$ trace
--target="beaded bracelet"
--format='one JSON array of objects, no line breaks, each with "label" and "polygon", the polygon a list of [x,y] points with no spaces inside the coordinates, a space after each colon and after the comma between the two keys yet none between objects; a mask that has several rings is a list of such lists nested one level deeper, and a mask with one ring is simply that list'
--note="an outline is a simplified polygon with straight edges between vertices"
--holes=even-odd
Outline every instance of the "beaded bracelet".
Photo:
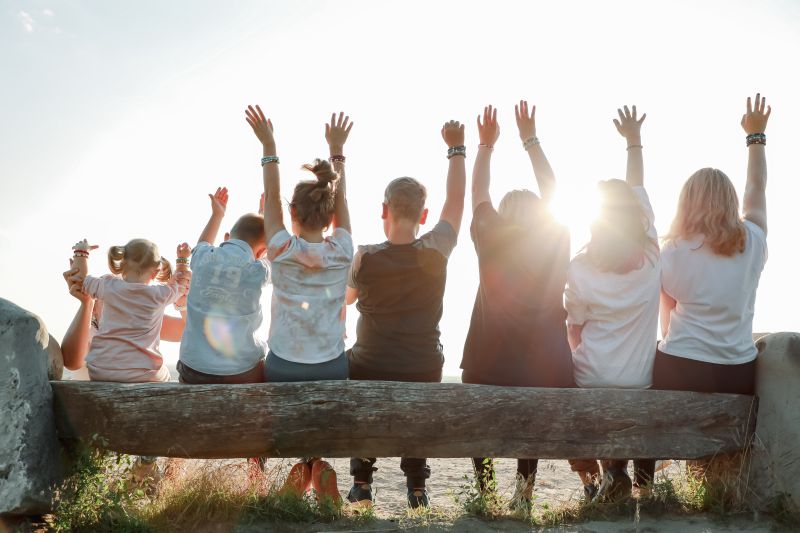
[{"label": "beaded bracelet", "polygon": [[190,260],[189,258],[185,258],[179,257],[177,258],[176,259],[176,264],[180,265],[181,264],[189,264]]},{"label": "beaded bracelet", "polygon": [[451,159],[454,156],[460,155],[466,157],[466,146],[462,145],[458,145],[460,146],[455,146],[448,148],[447,155],[447,159]]},{"label": "beaded bracelet", "polygon": [[493,151],[494,148],[493,145],[491,145],[484,143],[482,143],[477,146],[480,148],[482,148],[481,147],[489,149],[491,151]]},{"label": "beaded bracelet", "polygon": [[73,256],[75,257],[79,257],[88,258],[89,256],[89,252],[85,250],[81,250],[75,249],[77,250],[73,250]]},{"label": "beaded bracelet", "polygon": [[625,149],[629,151],[632,148],[638,148],[642,149],[644,147],[641,145],[630,145]]},{"label": "beaded bracelet", "polygon": [[533,146],[541,144],[538,138],[539,137],[534,136],[523,141],[523,147],[526,151],[532,147]]},{"label": "beaded bracelet", "polygon": [[763,133],[753,133],[755,134],[750,134],[746,136],[746,146],[750,147],[749,146],[753,144],[757,144],[766,145],[766,135]]},{"label": "beaded bracelet", "polygon": [[261,158],[261,165],[262,167],[266,164],[269,163],[273,163],[279,164],[279,157],[277,156],[266,156]]},{"label": "beaded bracelet", "polygon": [[346,159],[344,155],[331,155],[329,158],[329,162],[333,163],[335,162],[339,162],[344,163]]}]

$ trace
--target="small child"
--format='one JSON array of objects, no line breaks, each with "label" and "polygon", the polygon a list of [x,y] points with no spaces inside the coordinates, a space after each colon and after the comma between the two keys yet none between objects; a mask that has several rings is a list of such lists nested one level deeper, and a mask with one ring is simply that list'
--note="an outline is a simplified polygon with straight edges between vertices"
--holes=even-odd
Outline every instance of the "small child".
[{"label": "small child", "polygon": [[227,188],[218,188],[214,194],[209,194],[212,213],[192,252],[191,267],[193,274],[187,305],[187,321],[182,340],[177,368],[182,382],[187,384],[252,383],[262,382],[263,361],[265,356],[265,342],[257,337],[256,333],[263,321],[261,298],[262,290],[269,281],[270,273],[267,263],[261,258],[265,251],[263,216],[251,213],[241,216],[234,225],[228,238],[218,246],[214,245],[228,202]]},{"label": "small child", "polygon": [[[85,239],[74,246],[74,265],[78,270],[78,277],[83,278],[82,287],[84,292],[94,298],[102,300],[104,305],[97,332],[92,339],[86,363],[90,379],[94,381],[137,382],[169,382],[170,375],[159,349],[159,340],[165,308],[183,296],[187,292],[172,275],[170,262],[161,257],[156,244],[144,239],[135,239],[122,246],[112,246],[108,253],[109,267],[114,276],[95,277],[88,275],[87,259],[92,248]],[[178,258],[188,258],[190,250],[187,243],[178,246]],[[154,279],[164,284],[151,285]]]}]

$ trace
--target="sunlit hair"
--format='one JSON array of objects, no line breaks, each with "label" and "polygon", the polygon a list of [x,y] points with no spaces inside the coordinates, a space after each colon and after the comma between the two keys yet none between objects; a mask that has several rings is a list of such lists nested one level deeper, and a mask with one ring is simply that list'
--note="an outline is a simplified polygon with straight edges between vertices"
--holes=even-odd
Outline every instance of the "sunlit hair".
[{"label": "sunlit hair", "polygon": [[624,273],[629,270],[632,260],[645,257],[645,249],[651,243],[647,235],[648,221],[641,205],[634,191],[625,181],[614,179],[600,182],[598,187],[601,200],[598,216],[591,226],[591,237],[586,249],[589,260],[600,271]]},{"label": "sunlit hair", "polygon": [[157,281],[165,282],[172,277],[172,267],[169,261],[161,257],[157,246],[152,242],[145,239],[133,239],[123,246],[113,246],[109,249],[108,256],[109,270],[117,276],[127,272],[134,272],[143,273],[152,268],[158,268]]},{"label": "sunlit hair", "polygon": [[251,245],[260,243],[265,240],[264,219],[261,215],[249,213],[242,216],[235,223],[230,232],[230,238],[241,240]]},{"label": "sunlit hair", "polygon": [[310,230],[324,229],[330,225],[334,213],[336,186],[339,176],[328,161],[316,159],[313,164],[302,165],[303,169],[312,172],[317,179],[299,182],[295,187],[290,206],[293,211],[293,218],[302,226]]},{"label": "sunlit hair", "polygon": [[720,169],[704,168],[694,173],[685,183],[680,194],[677,211],[665,240],[688,239],[697,236],[703,236],[704,242],[716,254],[728,256],[743,252],[745,248],[745,228],[739,213],[739,201],[734,187],[730,179]]},{"label": "sunlit hair", "polygon": [[401,177],[393,180],[389,183],[385,191],[384,202],[395,217],[399,219],[409,220],[415,223],[419,221],[424,209],[427,193],[426,188],[416,179],[409,177]]},{"label": "sunlit hair", "polygon": [[498,214],[505,220],[521,227],[530,227],[538,223],[545,211],[544,205],[538,195],[529,190],[513,190],[505,194],[500,203],[498,209]]}]

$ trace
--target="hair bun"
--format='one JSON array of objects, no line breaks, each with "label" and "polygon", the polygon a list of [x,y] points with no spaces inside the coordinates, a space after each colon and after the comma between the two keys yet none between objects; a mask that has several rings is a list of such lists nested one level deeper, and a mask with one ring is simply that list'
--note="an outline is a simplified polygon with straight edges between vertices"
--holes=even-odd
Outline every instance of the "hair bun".
[{"label": "hair bun", "polygon": [[320,159],[315,159],[314,163],[303,165],[303,169],[310,171],[314,174],[321,186],[327,186],[327,185],[335,182],[339,177],[337,172],[333,168],[329,161]]}]

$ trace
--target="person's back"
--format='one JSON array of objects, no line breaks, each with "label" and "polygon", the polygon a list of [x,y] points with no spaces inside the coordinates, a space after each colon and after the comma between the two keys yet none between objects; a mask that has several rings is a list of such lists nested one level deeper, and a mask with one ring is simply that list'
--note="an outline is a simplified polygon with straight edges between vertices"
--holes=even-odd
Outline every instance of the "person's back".
[{"label": "person's back", "polygon": [[423,374],[440,370],[444,361],[440,337],[439,322],[442,316],[447,260],[456,242],[456,232],[447,221],[440,221],[434,229],[408,244],[393,244],[388,241],[382,244],[359,247],[358,257],[351,273],[350,285],[359,289],[357,308],[360,313],[357,330],[357,339],[350,353],[350,366],[371,368],[384,365],[391,361],[391,374]]},{"label": "person's back", "polygon": [[708,245],[704,245],[705,235],[697,235],[688,239],[677,239],[667,242],[662,250],[663,273],[662,282],[664,291],[680,304],[671,313],[669,329],[658,349],[665,353],[674,353],[695,360],[714,363],[739,364],[753,360],[757,352],[752,339],[752,326],[756,293],[761,273],[767,260],[766,233],[750,220],[744,220],[745,242],[743,251],[729,256],[716,253]]}]

